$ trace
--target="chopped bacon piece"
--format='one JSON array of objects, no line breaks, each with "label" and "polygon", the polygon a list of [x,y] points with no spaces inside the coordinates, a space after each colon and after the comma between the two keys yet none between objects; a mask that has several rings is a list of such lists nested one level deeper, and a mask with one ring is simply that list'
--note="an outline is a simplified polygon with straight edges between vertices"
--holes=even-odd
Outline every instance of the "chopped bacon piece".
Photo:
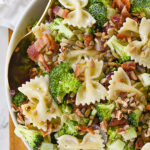
[{"label": "chopped bacon piece", "polygon": [[128,124],[128,120],[124,119],[119,120],[115,118],[113,118],[110,123],[109,126],[113,127],[116,126],[127,125]]},{"label": "chopped bacon piece", "polygon": [[53,13],[63,18],[66,18],[68,16],[69,10],[67,9],[63,9],[59,6],[57,5],[53,7]]},{"label": "chopped bacon piece", "polygon": [[114,0],[113,3],[113,5],[117,7],[122,11],[125,6],[129,12],[130,10],[130,1],[128,0]]},{"label": "chopped bacon piece", "polygon": [[95,133],[92,129],[87,127],[88,126],[78,125],[77,129],[78,127],[78,130],[87,131],[85,132],[90,132],[91,134],[95,134]]},{"label": "chopped bacon piece", "polygon": [[121,33],[119,33],[118,35],[117,33],[117,38],[122,39],[120,40],[124,39],[128,39],[128,36],[125,35]]},{"label": "chopped bacon piece", "polygon": [[49,67],[46,62],[44,58],[44,57],[40,52],[45,46],[49,46],[47,47],[51,50],[55,50],[56,52],[59,48],[58,44],[53,40],[46,34],[44,34],[42,38],[37,39],[37,41],[36,41],[28,48],[27,52],[30,57],[33,61],[40,62],[42,63],[47,71],[50,71]]},{"label": "chopped bacon piece", "polygon": [[146,108],[146,110],[150,110],[150,105],[147,105]]},{"label": "chopped bacon piece", "polygon": [[136,69],[136,63],[134,62],[127,62],[125,63],[124,63],[120,66],[126,71],[132,71]]},{"label": "chopped bacon piece", "polygon": [[123,3],[126,7],[128,11],[129,11],[131,7],[130,0],[122,0]]},{"label": "chopped bacon piece", "polygon": [[117,26],[119,27],[122,26],[125,21],[124,17],[120,14],[118,14],[116,15],[111,17],[111,21]]},{"label": "chopped bacon piece", "polygon": [[136,149],[141,149],[143,147],[144,143],[142,138],[138,138],[135,144]]},{"label": "chopped bacon piece", "polygon": [[76,66],[75,75],[75,76],[77,79],[80,75],[80,63],[78,62]]},{"label": "chopped bacon piece", "polygon": [[40,131],[43,136],[44,137],[52,133],[52,125],[49,121],[47,124],[47,131],[43,131],[42,128]]},{"label": "chopped bacon piece", "polygon": [[108,128],[108,124],[107,120],[103,120],[100,124],[100,128],[105,132],[107,132]]},{"label": "chopped bacon piece", "polygon": [[121,133],[125,131],[125,129],[121,127],[121,128],[118,129],[118,133]]},{"label": "chopped bacon piece", "polygon": [[92,34],[86,34],[88,35],[84,35],[84,43],[86,47],[88,47],[90,43],[93,39],[93,38]]},{"label": "chopped bacon piece", "polygon": [[123,17],[128,18],[126,17],[130,17],[130,14],[127,9],[125,5],[124,8],[123,8],[121,13]]}]

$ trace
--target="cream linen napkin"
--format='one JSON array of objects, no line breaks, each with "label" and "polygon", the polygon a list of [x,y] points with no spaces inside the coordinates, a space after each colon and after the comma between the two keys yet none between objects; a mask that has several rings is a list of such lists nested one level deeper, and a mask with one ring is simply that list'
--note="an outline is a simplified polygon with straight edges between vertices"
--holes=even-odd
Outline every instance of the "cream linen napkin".
[{"label": "cream linen napkin", "polygon": [[32,0],[0,0],[0,26],[6,27],[11,29],[13,30],[14,28],[21,16],[27,6],[31,1]]}]

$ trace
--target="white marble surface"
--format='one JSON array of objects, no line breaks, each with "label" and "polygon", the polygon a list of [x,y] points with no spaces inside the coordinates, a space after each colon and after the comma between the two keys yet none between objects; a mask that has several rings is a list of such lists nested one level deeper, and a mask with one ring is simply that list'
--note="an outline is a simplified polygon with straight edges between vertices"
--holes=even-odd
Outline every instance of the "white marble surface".
[{"label": "white marble surface", "polygon": [[4,71],[6,55],[7,51],[8,43],[8,30],[9,29],[0,27],[0,150],[9,150],[9,115],[7,105],[5,92],[4,83]]}]

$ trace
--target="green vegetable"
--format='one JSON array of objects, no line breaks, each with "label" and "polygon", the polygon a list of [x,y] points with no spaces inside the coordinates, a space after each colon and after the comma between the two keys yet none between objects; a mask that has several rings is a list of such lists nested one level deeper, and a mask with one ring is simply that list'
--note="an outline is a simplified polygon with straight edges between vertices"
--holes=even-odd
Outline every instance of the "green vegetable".
[{"label": "green vegetable", "polygon": [[63,114],[71,114],[73,110],[71,106],[66,104],[62,104],[61,107],[61,111],[62,109]]},{"label": "green vegetable", "polygon": [[129,147],[128,144],[127,144],[124,149],[125,150],[135,150],[135,149],[134,145],[133,145]]},{"label": "green vegetable", "polygon": [[65,25],[61,22],[64,20],[60,18],[56,18],[53,22],[50,23],[50,30],[51,34],[53,31],[57,31],[58,32],[55,40],[59,42],[61,42],[62,37],[64,37],[70,39],[74,34],[67,25]]},{"label": "green vegetable", "polygon": [[64,124],[62,128],[60,128],[62,129],[58,131],[58,136],[63,136],[61,135],[67,134],[71,135],[76,136],[78,135],[78,131],[77,127],[78,123],[75,121],[74,121],[67,119]]},{"label": "green vegetable", "polygon": [[107,121],[110,120],[111,116],[112,111],[113,112],[115,105],[113,104],[104,104],[98,103],[96,107],[98,118],[99,116],[100,121],[107,120]]},{"label": "green vegetable", "polygon": [[148,17],[149,19],[150,15],[150,1],[148,0],[135,0],[131,2],[131,12],[135,13],[139,13],[144,12],[147,18]]},{"label": "green vegetable", "polygon": [[122,135],[118,134],[118,127],[110,127],[107,133],[109,137],[108,136],[109,141],[113,141],[118,138],[121,138],[121,136]]},{"label": "green vegetable", "polygon": [[118,40],[116,36],[112,36],[108,41],[107,43],[110,48],[112,52],[113,53],[117,53],[120,58],[120,61],[123,62],[130,61],[130,57],[128,56],[127,55],[125,51],[124,50],[127,45],[128,44],[121,41],[119,39]]},{"label": "green vegetable", "polygon": [[135,109],[137,110],[132,111],[128,116],[129,123],[134,126],[137,127],[138,127],[139,120],[141,115],[141,111],[139,109]]},{"label": "green vegetable", "polygon": [[101,3],[95,3],[90,6],[88,10],[89,10],[89,12],[96,20],[96,24],[97,22],[98,27],[101,27],[106,23],[107,19],[107,9],[104,4],[100,2]]},{"label": "green vegetable", "polygon": [[69,93],[72,92],[76,93],[78,90],[78,89],[81,85],[81,83],[79,79],[77,78],[75,78],[75,74],[70,72],[72,71],[68,63],[64,63],[60,64],[61,65],[55,67],[50,74],[50,92],[55,101],[59,104],[62,103],[64,96]]},{"label": "green vegetable", "polygon": [[125,144],[124,142],[119,139],[118,139],[109,145],[108,146],[109,150],[124,150]]},{"label": "green vegetable", "polygon": [[43,141],[43,136],[42,136],[40,131],[32,129],[27,128],[26,126],[18,125],[15,129],[15,133],[18,137],[22,138],[29,143],[30,146],[34,149],[38,149],[41,144]]},{"label": "green vegetable", "polygon": [[18,108],[26,99],[23,93],[19,92],[17,93],[13,96],[13,102]]},{"label": "green vegetable", "polygon": [[135,128],[131,127],[129,128],[124,132],[121,133],[122,137],[123,137],[124,141],[130,140],[137,137],[137,134]]},{"label": "green vegetable", "polygon": [[82,125],[86,126],[89,122],[90,119],[88,118],[83,117],[81,118],[80,119],[79,124]]},{"label": "green vegetable", "polygon": [[117,14],[117,11],[114,9],[110,7],[107,7],[107,18],[109,19],[113,16]]},{"label": "green vegetable", "polygon": [[90,0],[89,3],[91,5],[95,3],[103,3],[107,8],[107,5],[110,5],[112,1],[110,0]]},{"label": "green vegetable", "polygon": [[57,147],[57,145],[55,144],[44,142],[43,142],[41,146],[40,150],[58,150]]},{"label": "green vegetable", "polygon": [[146,73],[144,73],[139,76],[141,81],[144,86],[145,87],[146,87],[150,86],[150,74]]}]

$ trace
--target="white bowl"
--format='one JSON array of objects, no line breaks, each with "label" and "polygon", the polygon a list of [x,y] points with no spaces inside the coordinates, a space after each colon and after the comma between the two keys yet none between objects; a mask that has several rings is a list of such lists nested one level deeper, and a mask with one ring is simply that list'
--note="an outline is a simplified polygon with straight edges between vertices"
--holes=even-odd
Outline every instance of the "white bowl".
[{"label": "white bowl", "polygon": [[[11,39],[9,45],[7,54],[5,70],[5,86],[7,98],[8,108],[15,126],[17,125],[17,122],[16,117],[14,112],[12,111],[11,106],[12,98],[11,100],[10,90],[8,82],[8,71],[10,59],[12,55],[14,50],[21,38],[22,37],[26,34],[26,28],[27,26],[32,24],[39,19],[44,11],[49,0],[32,0],[32,1],[28,7],[27,8],[22,17],[18,22],[14,31]],[[24,142],[26,146],[29,150],[31,149],[28,144],[24,141]]]}]

